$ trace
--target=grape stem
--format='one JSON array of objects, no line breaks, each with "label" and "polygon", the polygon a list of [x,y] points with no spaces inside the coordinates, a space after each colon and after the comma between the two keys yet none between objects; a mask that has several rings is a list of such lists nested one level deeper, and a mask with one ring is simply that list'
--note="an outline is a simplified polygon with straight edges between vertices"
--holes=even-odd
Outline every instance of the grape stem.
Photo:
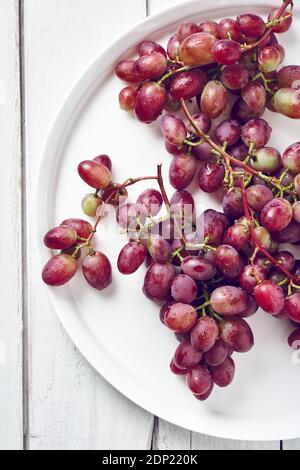
[{"label": "grape stem", "polygon": [[171,205],[165,188],[162,173],[162,164],[158,164],[160,165],[157,165],[157,179],[161,192],[164,202],[168,211],[169,214],[171,206]]},{"label": "grape stem", "polygon": [[281,183],[277,178],[273,177],[267,176],[261,172],[254,169],[244,162],[238,160],[232,156],[223,148],[219,146],[212,140],[210,136],[204,133],[197,125],[191,114],[188,109],[185,100],[182,98],[180,101],[184,113],[193,128],[197,134],[211,146],[216,153],[222,156],[227,164],[230,162],[243,169],[252,176],[256,176],[262,179],[283,193],[287,193],[294,196],[297,194],[288,187],[283,187]]},{"label": "grape stem", "polygon": [[[242,46],[242,51],[245,52],[254,49],[267,39],[278,23],[278,20],[280,20],[282,16],[290,5],[292,9],[293,7],[293,0],[285,0],[284,2],[273,19],[268,25],[267,23],[267,29],[263,35],[255,42],[251,44],[245,45]],[[271,27],[268,26],[271,25]]]}]

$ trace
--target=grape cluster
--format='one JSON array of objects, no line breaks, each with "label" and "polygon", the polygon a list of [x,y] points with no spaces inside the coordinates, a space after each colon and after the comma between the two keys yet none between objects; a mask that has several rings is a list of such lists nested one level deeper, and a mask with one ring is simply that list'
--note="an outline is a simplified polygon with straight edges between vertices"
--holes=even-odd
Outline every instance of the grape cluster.
[{"label": "grape cluster", "polygon": [[[45,236],[46,247],[62,251],[50,260],[43,272],[43,281],[52,286],[63,285],[75,275],[82,252],[87,251],[82,263],[83,274],[90,285],[99,290],[105,289],[112,281],[110,262],[104,254],[94,250],[92,242],[108,203],[116,207],[116,219],[121,229],[128,233],[129,240],[118,256],[118,270],[124,275],[133,274],[144,265],[147,269],[144,279],[143,292],[148,299],[159,304],[161,322],[174,333],[180,343],[169,366],[174,374],[186,376],[187,386],[199,401],[209,398],[215,384],[224,388],[232,383],[235,372],[234,353],[246,353],[254,346],[254,336],[246,319],[256,313],[259,307],[275,318],[289,320],[296,329],[289,338],[289,344],[296,349],[300,347],[300,264],[291,252],[279,248],[282,243],[300,245],[300,142],[294,143],[282,153],[269,145],[272,129],[262,116],[266,108],[292,118],[300,118],[300,98],[297,94],[300,89],[300,66],[289,66],[278,69],[285,56],[284,48],[279,43],[276,35],[288,31],[292,24],[293,5],[291,0],[286,0],[280,8],[272,11],[266,21],[254,14],[243,14],[234,19],[227,18],[219,22],[183,23],[169,41],[166,49],[153,41],[144,41],[138,47],[138,59],[120,61],[116,68],[116,75],[128,84],[119,94],[121,109],[134,112],[137,119],[148,124],[160,119],[160,126],[166,149],[172,156],[168,178],[175,191],[170,200],[166,192],[160,164],[156,176],[128,179],[122,184],[112,183],[112,162],[106,154],[79,164],[78,172],[83,181],[96,191],[84,197],[82,208],[86,216],[96,217],[95,225],[76,219],[65,221]],[[199,215],[189,188],[195,178],[200,189],[209,194],[223,189],[223,213],[210,209]],[[134,203],[128,201],[128,187],[144,180],[156,180],[159,189],[145,189]],[[188,108],[192,105],[197,109],[193,114]]]}]

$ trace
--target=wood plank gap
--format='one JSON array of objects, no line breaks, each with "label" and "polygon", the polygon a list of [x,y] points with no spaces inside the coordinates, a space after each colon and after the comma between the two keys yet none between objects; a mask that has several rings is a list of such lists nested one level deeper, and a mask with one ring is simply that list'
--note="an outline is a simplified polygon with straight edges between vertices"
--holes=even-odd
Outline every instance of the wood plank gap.
[{"label": "wood plank gap", "polygon": [[27,220],[26,209],[27,211],[26,196],[26,134],[25,111],[25,56],[24,33],[24,0],[19,0],[18,10],[19,16],[19,58],[20,94],[20,121],[21,143],[21,189],[22,227],[22,304],[22,321],[23,325],[22,334],[22,371],[23,393],[23,450],[29,450],[29,408],[28,385],[28,329],[27,292],[28,283],[27,282]]},{"label": "wood plank gap", "polygon": [[156,448],[156,439],[159,426],[159,418],[155,416],[154,417],[153,422],[152,437],[151,442],[151,446],[150,450],[155,450]]},{"label": "wood plank gap", "polygon": [[146,12],[146,13],[147,18],[150,14],[150,7],[149,0],[145,0]]}]

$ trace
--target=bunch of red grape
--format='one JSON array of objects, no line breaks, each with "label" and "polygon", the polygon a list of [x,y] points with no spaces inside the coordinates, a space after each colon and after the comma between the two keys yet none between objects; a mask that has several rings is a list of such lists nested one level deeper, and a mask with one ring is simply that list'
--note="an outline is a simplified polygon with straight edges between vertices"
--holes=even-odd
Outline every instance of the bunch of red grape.
[{"label": "bunch of red grape", "polygon": [[[46,235],[45,243],[48,248],[62,250],[45,266],[43,280],[51,286],[63,285],[74,276],[82,250],[87,251],[82,263],[84,276],[93,287],[102,290],[111,283],[111,266],[105,255],[94,251],[92,241],[108,203],[117,207],[116,216],[119,226],[128,233],[129,241],[119,254],[118,269],[124,275],[132,274],[145,264],[147,268],[143,289],[145,296],[161,306],[160,319],[176,336],[180,343],[176,350],[170,366],[173,373],[186,376],[188,387],[200,402],[209,397],[215,384],[222,388],[230,385],[236,372],[232,354],[249,352],[254,343],[253,333],[245,319],[255,314],[259,307],[276,318],[289,320],[297,329],[289,337],[289,344],[296,349],[300,348],[300,264],[291,252],[280,248],[280,244],[300,245],[300,142],[293,144],[282,153],[268,145],[273,130],[262,117],[266,108],[293,118],[300,118],[300,66],[290,66],[278,69],[285,56],[284,48],[278,43],[276,34],[288,31],[292,24],[292,1],[286,0],[280,8],[270,13],[267,22],[255,14],[243,14],[234,19],[225,19],[220,22],[183,23],[169,40],[167,50],[153,41],[144,41],[138,48],[138,59],[121,61],[116,68],[117,76],[130,84],[120,92],[119,100],[122,109],[133,112],[140,121],[150,123],[159,119],[167,151],[173,156],[169,173],[170,182],[176,191],[169,201],[159,165],[157,176],[128,179],[122,184],[113,184],[111,159],[105,155],[80,164],[78,170],[82,179],[96,191],[83,199],[82,208],[86,216],[97,217],[94,227],[85,221],[69,220]],[[208,210],[199,216],[192,194],[187,190],[196,176],[201,191],[211,193],[224,189],[223,212]],[[146,189],[133,204],[128,201],[127,187],[144,180],[156,180],[160,189]],[[197,106],[197,113],[190,113],[188,106]],[[166,214],[161,213],[165,204]]]}]

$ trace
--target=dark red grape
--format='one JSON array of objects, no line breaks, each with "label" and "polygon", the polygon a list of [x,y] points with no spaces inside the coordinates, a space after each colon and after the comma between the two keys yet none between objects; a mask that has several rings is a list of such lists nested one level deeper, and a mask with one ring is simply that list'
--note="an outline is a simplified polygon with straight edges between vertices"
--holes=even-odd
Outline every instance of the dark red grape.
[{"label": "dark red grape", "polygon": [[155,216],[159,213],[162,207],[163,203],[163,199],[161,193],[155,189],[148,189],[144,191],[143,191],[137,200],[137,204],[140,206],[141,205],[145,207],[149,215],[150,214],[151,214]]},{"label": "dark red grape", "polygon": [[72,256],[64,254],[59,254],[50,259],[44,268],[42,274],[42,278],[45,284],[53,287],[57,287],[62,286],[69,282],[73,278],[77,271],[78,267],[76,260]]},{"label": "dark red grape", "polygon": [[250,235],[248,227],[242,224],[236,223],[228,229],[227,230],[224,235],[223,239],[223,243],[228,244],[232,246],[237,250],[241,249],[247,245],[250,239]]},{"label": "dark red grape", "polygon": [[197,314],[195,310],[192,306],[187,304],[178,303],[172,305],[167,308],[164,319],[166,326],[171,330],[177,333],[185,333],[189,331],[193,328],[197,321]]},{"label": "dark red grape", "polygon": [[165,56],[167,56],[165,49],[162,46],[155,42],[147,40],[148,41],[143,41],[138,47],[138,52],[140,57],[142,57],[142,56],[154,53],[159,53]]},{"label": "dark red grape", "polygon": [[241,91],[241,96],[243,100],[250,109],[254,111],[259,111],[265,106],[266,102],[266,92],[264,86],[260,83],[256,81],[250,81]]},{"label": "dark red grape", "polygon": [[189,371],[187,375],[187,384],[189,389],[196,395],[202,396],[208,392],[211,388],[212,380],[211,375],[209,371],[204,365],[199,365]]},{"label": "dark red grape", "polygon": [[51,249],[56,250],[64,250],[70,248],[76,244],[77,236],[77,232],[72,228],[68,226],[60,226],[51,230],[46,234],[44,238],[44,242],[45,246]]},{"label": "dark red grape", "polygon": [[251,119],[248,123],[243,126],[242,131],[242,139],[246,146],[250,147],[251,144],[254,144],[257,149],[261,148],[266,146],[270,138],[272,130],[266,121],[262,119]]},{"label": "dark red grape", "polygon": [[244,100],[240,98],[240,99],[237,100],[232,108],[231,113],[231,118],[237,120],[241,125],[245,124],[250,120],[254,118],[258,118],[262,116],[265,110],[265,106],[260,110],[254,110],[247,105],[244,101]]},{"label": "dark red grape", "polygon": [[178,347],[174,355],[173,362],[177,368],[185,370],[189,370],[199,364],[202,358],[202,354],[194,349],[189,341],[182,341]]},{"label": "dark red grape", "polygon": [[255,185],[248,187],[246,191],[247,195],[248,204],[255,210],[259,212],[264,208],[266,204],[273,200],[273,194],[271,190],[265,186],[256,184]]},{"label": "dark red grape", "polygon": [[207,400],[211,395],[213,391],[214,387],[214,383],[212,382],[210,387],[209,389],[205,394],[199,395],[194,394],[194,397],[199,401],[203,402]]},{"label": "dark red grape", "polygon": [[214,62],[211,50],[217,39],[212,35],[208,33],[201,32],[190,35],[182,42],[179,51],[179,60],[186,65],[193,66],[197,65],[200,66],[212,63]]},{"label": "dark red grape", "polygon": [[227,104],[228,98],[228,94],[222,82],[217,80],[209,81],[202,92],[200,105],[203,113],[213,119],[218,117],[225,111]]},{"label": "dark red grape", "polygon": [[230,119],[228,119],[223,121],[216,127],[215,134],[217,139],[219,143],[223,144],[227,143],[228,147],[235,144],[239,141],[241,132],[241,128],[238,122],[234,120]]},{"label": "dark red grape", "polygon": [[175,100],[185,99],[187,100],[192,98],[198,95],[202,92],[207,81],[205,74],[200,70],[190,70],[192,71],[178,73],[172,80],[170,84],[169,91],[170,96]]},{"label": "dark red grape", "polygon": [[188,256],[182,263],[182,272],[190,277],[196,281],[207,281],[214,278],[216,274],[216,268],[208,261],[206,259],[194,256]]},{"label": "dark red grape", "polygon": [[291,320],[298,324],[300,323],[300,294],[298,293],[292,295],[285,300],[284,309],[288,316]]},{"label": "dark red grape", "polygon": [[196,228],[198,237],[201,242],[207,241],[208,244],[218,244],[221,242],[224,231],[225,225],[224,219],[220,217],[220,213],[212,209],[208,209],[202,214],[200,216],[197,222],[197,226]]},{"label": "dark red grape", "polygon": [[228,18],[224,18],[218,25],[218,37],[221,39],[230,39],[234,41],[240,42],[242,39],[241,31],[236,21],[232,19]]},{"label": "dark red grape", "polygon": [[255,287],[260,283],[266,280],[266,275],[264,271],[258,266],[253,266],[249,265],[245,267],[244,267],[240,275],[239,280],[241,286],[244,290],[250,294],[254,292]]},{"label": "dark red grape", "polygon": [[220,327],[221,331],[221,339],[230,347],[236,352],[240,353],[244,353],[249,352],[252,348],[254,344],[254,337],[251,328],[245,320],[237,318],[234,319],[223,321]]},{"label": "dark red grape", "polygon": [[169,175],[170,184],[177,190],[182,190],[189,186],[193,180],[195,176],[197,169],[196,159],[192,156],[182,154],[182,155],[173,158],[170,166]]},{"label": "dark red grape", "polygon": [[216,267],[220,269],[224,275],[230,279],[234,279],[238,277],[241,272],[243,267],[243,263],[242,259],[237,251],[232,246],[228,245],[222,245],[217,249],[214,260]]},{"label": "dark red grape", "polygon": [[171,256],[171,247],[167,240],[165,240],[162,236],[153,234],[155,235],[151,235],[149,239],[147,244],[148,250],[154,261],[160,263],[164,263],[170,260]]},{"label": "dark red grape", "polygon": [[182,148],[184,142],[187,137],[187,130],[185,125],[183,121],[174,114],[165,114],[161,120],[161,130],[164,137],[166,141],[178,148]]},{"label": "dark red grape", "polygon": [[76,231],[79,238],[80,237],[86,239],[90,236],[93,230],[93,228],[91,224],[83,220],[73,218],[75,219],[68,219],[62,222],[61,226],[66,226],[70,227]]},{"label": "dark red grape", "polygon": [[261,222],[269,231],[274,232],[280,231],[284,229],[289,225],[292,220],[293,216],[293,210],[291,205],[286,199],[280,198],[276,198],[267,204],[262,211],[261,216]]},{"label": "dark red grape", "polygon": [[219,335],[219,329],[218,325],[215,320],[211,318],[206,316],[199,319],[193,329],[191,333],[191,342],[194,348],[201,353],[205,353],[212,349],[216,342]]},{"label": "dark red grape", "polygon": [[132,242],[123,247],[120,253],[118,260],[118,269],[121,273],[125,275],[129,275],[135,273],[141,266],[144,262],[146,258],[147,252],[145,247],[140,243]]},{"label": "dark red grape", "polygon": [[136,104],[136,100],[138,92],[137,88],[133,86],[129,86],[123,89],[122,89],[119,95],[119,100],[120,108],[125,111],[127,112],[132,111],[135,109]]},{"label": "dark red grape", "polygon": [[[211,130],[212,122],[210,118],[204,114],[202,113],[198,113],[193,116],[193,120],[195,123],[198,129],[200,129],[203,133],[207,134]],[[188,131],[192,134],[195,133],[194,127],[189,123],[188,123],[187,127]]]},{"label": "dark red grape", "polygon": [[78,169],[78,173],[85,183],[92,187],[96,189],[104,189],[108,187],[111,181],[111,174],[109,170],[102,164],[94,161],[84,161],[79,164]]},{"label": "dark red grape", "polygon": [[146,274],[144,284],[143,291],[146,297],[154,301],[163,301],[168,299],[170,295],[171,287],[174,277],[175,279],[176,272],[175,267],[168,263],[164,264],[158,263],[153,263],[149,268]]},{"label": "dark red grape", "polygon": [[136,62],[135,67],[137,71],[138,75],[142,77],[142,80],[146,80],[157,79],[164,75],[166,73],[168,64],[165,55],[155,52],[154,53],[150,53],[139,58]]},{"label": "dark red grape", "polygon": [[241,57],[241,53],[240,44],[232,40],[224,39],[219,41],[213,46],[212,51],[213,57],[216,62],[222,65],[227,65],[234,64],[239,61]]},{"label": "dark red grape", "polygon": [[200,169],[198,179],[200,189],[207,193],[212,193],[220,189],[223,183],[225,175],[225,169],[223,165],[212,162],[206,162]]},{"label": "dark red grape", "polygon": [[300,328],[296,330],[289,336],[288,341],[288,343],[290,347],[297,350],[300,349]]},{"label": "dark red grape", "polygon": [[258,37],[262,36],[265,31],[266,27],[264,20],[260,17],[254,14],[242,14],[237,17],[237,24],[242,34],[249,38],[254,39],[258,38]]},{"label": "dark red grape", "polygon": [[257,311],[259,307],[253,296],[249,295],[249,300],[247,308],[241,313],[241,317],[243,318],[247,318],[253,316]]},{"label": "dark red grape", "polygon": [[173,374],[180,376],[186,375],[188,372],[188,370],[179,369],[174,363],[174,361],[172,360],[170,365],[170,369]]},{"label": "dark red grape", "polygon": [[210,368],[212,378],[215,384],[220,387],[223,388],[227,387],[233,382],[235,374],[235,364],[232,358],[228,357],[223,363],[217,366],[213,367]]},{"label": "dark red grape", "polygon": [[292,222],[284,229],[277,232],[275,232],[271,235],[280,243],[290,243],[295,244],[299,242],[300,240],[300,224],[298,223],[294,220],[292,220]]},{"label": "dark red grape", "polygon": [[222,364],[226,359],[228,355],[228,349],[224,342],[223,341],[219,339],[215,344],[211,350],[205,353],[204,358],[205,361],[208,366],[212,367],[216,367]]},{"label": "dark red grape", "polygon": [[156,120],[161,114],[164,108],[167,101],[167,94],[165,89],[158,84],[152,82],[148,82],[142,86],[138,93],[136,100],[135,114],[139,120],[146,123],[150,123]]},{"label": "dark red grape", "polygon": [[82,268],[83,274],[87,282],[94,288],[101,291],[107,288],[112,282],[112,269],[111,264],[107,256],[100,252],[96,252],[95,254],[87,254],[82,263]]},{"label": "dark red grape", "polygon": [[116,70],[116,74],[121,80],[132,83],[137,83],[141,81],[141,78],[137,72],[136,68],[135,67],[135,61],[133,60],[123,60],[117,65]]},{"label": "dark red grape", "polygon": [[255,299],[259,306],[268,313],[275,315],[279,314],[283,310],[284,306],[284,294],[282,288],[273,282],[271,281],[264,281],[256,287],[254,291]]},{"label": "dark red grape", "polygon": [[226,88],[230,90],[240,90],[248,84],[249,78],[249,73],[245,66],[241,64],[237,63],[232,65],[227,65],[222,71],[221,77],[222,81]]},{"label": "dark red grape", "polygon": [[243,289],[232,286],[222,286],[222,287],[215,289],[211,295],[211,304],[213,309],[218,313],[225,316],[231,316],[238,315],[241,313],[247,308],[249,300],[247,293]]},{"label": "dark red grape", "polygon": [[190,217],[193,215],[195,206],[194,200],[192,196],[188,191],[182,190],[180,191],[176,191],[171,198],[170,203],[172,212],[183,217]]},{"label": "dark red grape", "polygon": [[223,202],[223,209],[224,213],[228,218],[236,220],[237,219],[241,216],[243,215],[242,195],[241,190],[240,188],[234,187],[236,188],[231,188],[224,197]]},{"label": "dark red grape", "polygon": [[111,172],[112,172],[112,162],[111,158],[107,155],[105,153],[94,158],[94,162],[95,161],[103,165]]},{"label": "dark red grape", "polygon": [[243,142],[240,141],[235,145],[231,147],[228,149],[228,153],[233,157],[240,161],[244,161],[247,158],[248,154],[248,149]]},{"label": "dark red grape", "polygon": [[211,160],[212,156],[213,156],[212,152],[212,148],[209,143],[205,142],[200,145],[192,149],[192,153],[197,160],[200,161],[205,162]]},{"label": "dark red grape", "polygon": [[294,270],[296,263],[295,256],[291,253],[287,251],[280,251],[275,257],[276,261],[278,261],[284,268],[290,272],[291,272]]}]

